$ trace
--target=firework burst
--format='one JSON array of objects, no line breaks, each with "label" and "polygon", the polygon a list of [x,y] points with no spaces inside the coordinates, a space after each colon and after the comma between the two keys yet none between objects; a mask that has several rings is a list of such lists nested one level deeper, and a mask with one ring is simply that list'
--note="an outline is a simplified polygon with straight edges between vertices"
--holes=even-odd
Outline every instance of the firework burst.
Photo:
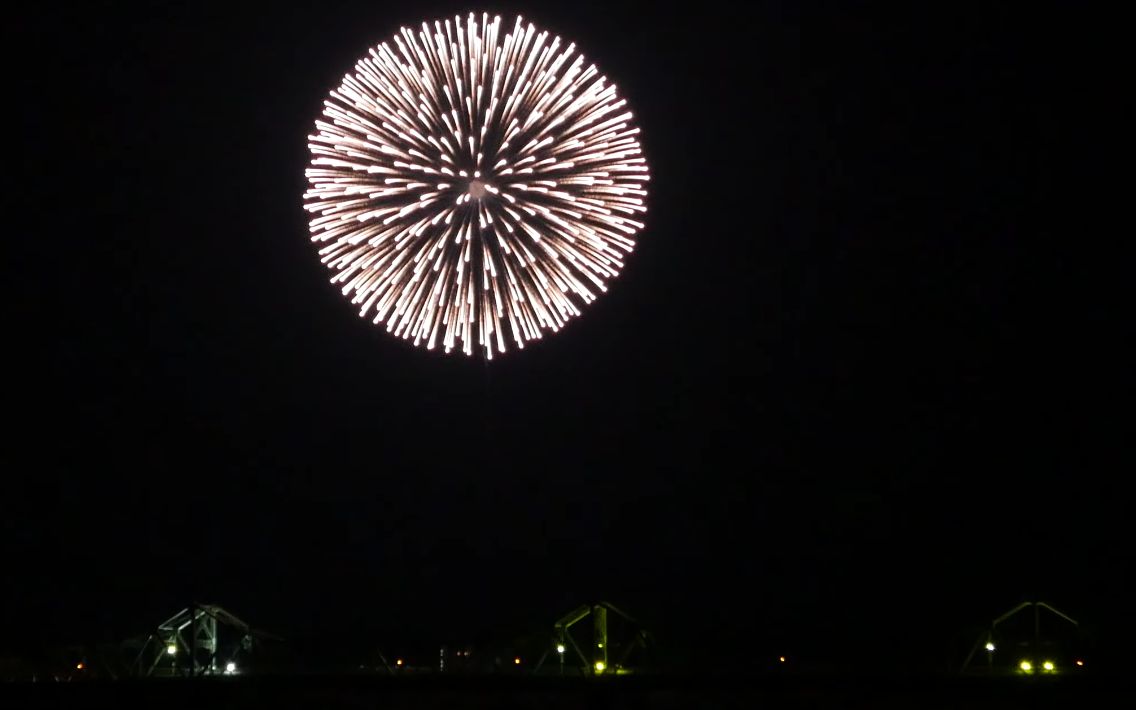
[{"label": "firework burst", "polygon": [[422,26],[417,32],[404,28],[392,40],[371,50],[330,94],[309,144],[311,159],[304,207],[311,213],[310,234],[335,283],[365,317],[419,346],[482,351],[488,357],[560,329],[618,275],[643,223],[648,173],[629,110],[614,88],[575,48],[517,18],[512,30],[502,34],[500,18],[470,16]]}]

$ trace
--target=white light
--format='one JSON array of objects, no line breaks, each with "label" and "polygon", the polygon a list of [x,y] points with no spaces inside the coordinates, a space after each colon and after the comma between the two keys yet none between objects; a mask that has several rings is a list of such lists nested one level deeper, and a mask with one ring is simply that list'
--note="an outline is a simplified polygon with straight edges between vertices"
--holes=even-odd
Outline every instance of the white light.
[{"label": "white light", "polygon": [[995,645],[991,642],[987,642],[985,646],[985,649],[990,652],[993,652],[995,649]]},{"label": "white light", "polygon": [[231,661],[226,663],[225,670],[225,674],[234,674],[236,671],[236,663]]},{"label": "white light", "polygon": [[556,650],[559,654],[563,654],[565,651],[565,646],[562,644],[557,644],[556,649]]},{"label": "white light", "polygon": [[176,655],[177,651],[177,645],[172,643],[167,646],[166,651],[168,655]]}]

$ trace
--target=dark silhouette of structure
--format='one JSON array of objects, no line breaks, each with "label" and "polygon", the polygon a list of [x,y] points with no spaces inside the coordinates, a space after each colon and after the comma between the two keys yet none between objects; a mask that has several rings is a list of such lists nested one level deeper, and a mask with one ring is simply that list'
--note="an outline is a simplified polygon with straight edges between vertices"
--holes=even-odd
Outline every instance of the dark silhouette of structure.
[{"label": "dark silhouette of structure", "polygon": [[187,677],[237,674],[245,670],[244,662],[260,641],[281,639],[271,634],[254,629],[233,614],[216,605],[193,604],[160,624],[145,640],[133,665],[134,675],[150,677]]},{"label": "dark silhouette of structure", "polygon": [[[995,674],[1017,673],[1025,675],[1061,673],[1083,669],[1085,663],[1080,657],[1080,626],[1077,621],[1046,602],[1036,601],[1022,603],[993,620],[989,628],[980,635],[964,661],[962,669],[963,673],[982,673]],[[978,660],[980,654],[985,654],[984,662]],[[1032,611],[1032,617],[1022,613]]]},{"label": "dark silhouette of structure", "polygon": [[[637,649],[641,651],[639,660],[643,662],[652,642],[650,635],[637,620],[608,602],[601,601],[591,604],[584,604],[565,615],[554,624],[551,648],[546,648],[534,669],[534,673],[540,672],[549,654],[554,652],[558,655],[560,675],[568,673],[593,676],[631,672],[632,655]],[[572,632],[573,627],[590,616],[592,620],[590,640],[585,633],[579,640]],[[615,615],[625,628],[624,633],[612,634],[609,628],[609,612]]]}]

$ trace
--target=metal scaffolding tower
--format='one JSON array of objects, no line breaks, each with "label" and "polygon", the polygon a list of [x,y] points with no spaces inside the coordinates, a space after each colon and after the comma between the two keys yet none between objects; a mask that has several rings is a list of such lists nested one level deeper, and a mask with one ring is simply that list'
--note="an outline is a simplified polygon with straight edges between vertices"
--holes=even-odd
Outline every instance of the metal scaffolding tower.
[{"label": "metal scaffolding tower", "polygon": [[253,629],[239,618],[216,605],[193,604],[162,623],[148,636],[134,663],[134,671],[138,676],[187,677],[215,675],[233,675],[239,672],[239,660],[252,651],[256,642],[277,637]]},{"label": "metal scaffolding tower", "polygon": [[[973,672],[983,665],[987,673],[994,673],[997,666],[1005,666],[1004,670],[1009,670],[1028,673],[1039,672],[1057,672],[1053,661],[1041,660],[1043,657],[1055,655],[1055,641],[1042,634],[1041,625],[1041,611],[1045,610],[1073,627],[1074,632],[1079,630],[1078,622],[1049,604],[1038,601],[1036,602],[1024,602],[993,620],[989,629],[981,634],[967,656],[962,668],[963,672]],[[1024,658],[1016,659],[1017,664],[996,663],[995,655],[1001,647],[1009,645],[1010,639],[1000,632],[999,627],[1012,618],[1029,609],[1033,611],[1032,635],[1028,638],[1018,638],[1014,650]],[[980,649],[984,650],[986,657],[986,664],[975,664],[975,659]],[[1073,664],[1079,666],[1083,664],[1078,658]],[[1035,668],[1034,664],[1044,664]]]},{"label": "metal scaffolding tower", "polygon": [[[552,648],[546,648],[535,667],[534,672],[539,672],[550,652],[555,652],[558,657],[560,674],[565,674],[566,666],[583,675],[598,676],[607,673],[628,673],[627,663],[632,652],[637,648],[647,650],[651,637],[634,618],[607,602],[602,602],[584,604],[565,615],[554,624],[552,638]],[[590,615],[592,619],[592,635],[586,653],[571,632],[572,627]],[[613,642],[609,634],[608,611],[614,613],[631,627],[630,638],[620,638]],[[579,665],[566,659],[569,652]]]}]

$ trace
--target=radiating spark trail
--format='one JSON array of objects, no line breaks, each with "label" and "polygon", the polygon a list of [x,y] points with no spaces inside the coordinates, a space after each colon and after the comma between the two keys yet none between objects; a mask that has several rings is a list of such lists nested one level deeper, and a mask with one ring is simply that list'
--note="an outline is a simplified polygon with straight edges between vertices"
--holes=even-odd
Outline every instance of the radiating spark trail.
[{"label": "radiating spark trail", "polygon": [[485,352],[486,358],[559,330],[618,275],[643,223],[649,175],[629,109],[613,87],[575,48],[517,18],[511,31],[502,31],[500,17],[469,15],[464,24],[460,17],[401,31],[392,41],[373,48],[330,94],[309,144],[311,157],[304,200],[313,241],[334,282],[364,316],[417,346]]}]

